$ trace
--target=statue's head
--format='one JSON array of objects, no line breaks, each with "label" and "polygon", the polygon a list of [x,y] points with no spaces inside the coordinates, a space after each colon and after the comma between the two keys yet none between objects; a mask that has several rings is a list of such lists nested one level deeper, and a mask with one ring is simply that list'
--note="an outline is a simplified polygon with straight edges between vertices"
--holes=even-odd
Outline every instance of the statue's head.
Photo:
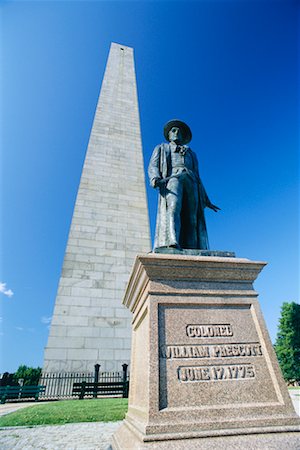
[{"label": "statue's head", "polygon": [[164,135],[166,139],[170,142],[175,142],[179,144],[186,144],[191,141],[192,135],[191,131],[187,124],[179,120],[175,119],[170,121],[165,125],[164,130]]},{"label": "statue's head", "polygon": [[168,135],[168,140],[171,142],[175,142],[179,144],[183,143],[182,142],[182,135],[181,131],[179,127],[172,127],[169,132]]}]

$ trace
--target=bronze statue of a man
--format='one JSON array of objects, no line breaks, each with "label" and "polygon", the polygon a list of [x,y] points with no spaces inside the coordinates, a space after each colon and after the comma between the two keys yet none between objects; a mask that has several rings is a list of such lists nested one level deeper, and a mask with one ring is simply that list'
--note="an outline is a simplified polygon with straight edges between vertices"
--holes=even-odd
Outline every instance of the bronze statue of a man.
[{"label": "bronze statue of a man", "polygon": [[198,163],[196,155],[187,144],[192,138],[191,130],[184,122],[177,120],[171,120],[164,126],[164,136],[169,143],[163,143],[155,147],[149,165],[148,172],[151,186],[159,189],[159,201],[157,217],[154,248],[169,247],[191,249],[208,249],[208,239],[204,213],[204,208],[208,207],[217,212],[220,208],[212,204],[209,199],[199,176]]}]

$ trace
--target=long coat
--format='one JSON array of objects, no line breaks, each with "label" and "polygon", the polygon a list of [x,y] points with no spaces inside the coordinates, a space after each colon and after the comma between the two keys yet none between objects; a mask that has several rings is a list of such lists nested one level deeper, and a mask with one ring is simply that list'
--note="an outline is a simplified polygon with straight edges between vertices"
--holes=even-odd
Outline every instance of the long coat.
[{"label": "long coat", "polygon": [[[206,225],[204,213],[204,208],[211,203],[210,202],[200,178],[198,167],[198,163],[196,155],[188,146],[184,146],[187,152],[191,155],[193,163],[193,173],[195,177],[198,192],[197,229],[195,230],[197,237],[197,249],[208,249],[209,247]],[[155,147],[149,164],[148,171],[151,186],[155,188],[155,183],[157,179],[165,179],[171,176],[172,171],[171,152],[170,144],[163,143]],[[169,239],[169,235],[167,215],[166,188],[160,188],[157,215],[154,248],[167,247],[171,244]]]}]

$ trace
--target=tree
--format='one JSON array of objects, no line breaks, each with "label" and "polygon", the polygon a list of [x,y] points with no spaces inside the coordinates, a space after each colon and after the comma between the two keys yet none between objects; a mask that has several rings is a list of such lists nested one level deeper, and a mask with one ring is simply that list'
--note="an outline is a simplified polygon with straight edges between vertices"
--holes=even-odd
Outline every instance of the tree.
[{"label": "tree", "polygon": [[24,385],[38,385],[41,374],[42,369],[40,367],[36,368],[28,367],[25,365],[20,365],[14,375],[14,381],[18,382],[19,379],[24,379]]},{"label": "tree", "polygon": [[300,305],[294,302],[288,303],[289,302],[284,302],[281,309],[281,316],[279,322],[277,337],[274,348],[283,374],[283,376],[286,381],[294,379],[296,380],[300,380]]}]

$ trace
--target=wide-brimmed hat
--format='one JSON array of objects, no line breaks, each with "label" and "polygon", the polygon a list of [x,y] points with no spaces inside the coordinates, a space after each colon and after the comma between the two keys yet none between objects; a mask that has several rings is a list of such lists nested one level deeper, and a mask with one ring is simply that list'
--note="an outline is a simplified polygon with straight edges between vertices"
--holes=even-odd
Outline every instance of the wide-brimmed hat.
[{"label": "wide-brimmed hat", "polygon": [[164,134],[165,138],[169,141],[169,132],[173,127],[177,127],[180,129],[182,136],[183,142],[181,143],[186,144],[191,141],[192,137],[192,134],[190,129],[188,125],[181,121],[177,119],[173,119],[173,120],[168,121],[164,127]]}]

